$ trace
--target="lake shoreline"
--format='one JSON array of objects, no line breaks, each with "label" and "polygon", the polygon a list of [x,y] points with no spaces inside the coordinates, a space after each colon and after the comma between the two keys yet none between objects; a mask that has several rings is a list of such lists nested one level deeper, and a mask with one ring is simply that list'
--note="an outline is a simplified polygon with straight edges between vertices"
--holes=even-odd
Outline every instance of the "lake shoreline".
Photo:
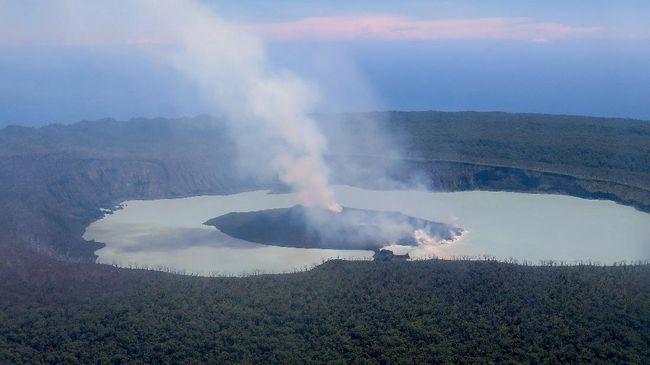
[{"label": "lake shoreline", "polygon": [[[513,258],[519,261],[536,262],[547,261],[584,262],[589,261],[607,264],[622,261],[646,261],[650,256],[642,246],[643,226],[650,226],[650,215],[612,202],[574,198],[561,195],[491,192],[454,192],[448,193],[417,191],[386,191],[362,189],[346,186],[335,186],[335,191],[341,193],[345,204],[374,210],[397,211],[413,216],[463,227],[468,232],[455,242],[434,247],[416,247],[406,252],[416,259],[434,256],[441,258],[492,256],[505,262]],[[271,204],[287,207],[295,203],[293,194],[268,194],[266,190],[229,195],[211,195],[174,199],[126,201],[123,209],[103,217],[124,229],[122,241],[133,245],[142,237],[151,257],[137,247],[122,247],[109,237],[116,232],[93,233],[92,223],[83,238],[107,243],[106,247],[97,251],[100,263],[120,263],[119,256],[136,258],[126,261],[155,266],[173,267],[163,253],[188,237],[190,242],[181,246],[175,254],[191,263],[192,254],[209,257],[211,252],[220,252],[231,260],[244,262],[243,266],[258,264],[261,271],[272,272],[273,265],[280,265],[282,271],[289,271],[337,257],[358,259],[371,257],[371,251],[342,250],[325,252],[321,249],[302,249],[292,252],[273,246],[262,247],[224,237],[221,232],[209,232],[199,228],[206,219],[217,215],[213,207],[222,206],[222,212],[260,210],[260,201],[265,200]],[[549,226],[560,225],[562,232],[548,239],[556,245],[548,248],[549,243],[539,238],[531,238],[552,232]],[[165,212],[166,222],[183,228],[182,234],[167,230],[165,221],[158,221],[153,215]],[[127,221],[132,223],[144,218],[142,232],[121,224]],[[607,228],[607,222],[620,226],[625,233],[622,237]],[[601,229],[602,238],[581,235],[581,232]],[[565,213],[578,220],[570,224],[563,223],[563,218],[553,217]],[[494,208],[501,212],[499,219],[484,223],[482,216],[495,216]],[[141,209],[140,218],[128,216],[131,209]],[[386,205],[376,204],[379,196],[387,197]],[[592,223],[578,217],[588,215],[597,221]],[[198,214],[193,220],[183,221],[184,216]],[[550,220],[538,227],[533,220]],[[512,231],[512,226],[526,227],[520,232]],[[164,262],[150,263],[155,255]],[[587,245],[587,242],[596,242],[602,246]],[[607,241],[622,243],[613,247]],[[201,258],[201,265],[210,265]],[[184,268],[187,271],[207,271]],[[415,208],[416,201],[421,207]]]}]

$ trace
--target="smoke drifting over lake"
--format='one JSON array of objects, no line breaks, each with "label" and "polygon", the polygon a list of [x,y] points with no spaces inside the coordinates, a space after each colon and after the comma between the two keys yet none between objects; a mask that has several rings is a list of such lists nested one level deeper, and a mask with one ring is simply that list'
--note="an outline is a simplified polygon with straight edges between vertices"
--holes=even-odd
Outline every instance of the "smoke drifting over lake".
[{"label": "smoke drifting over lake", "polygon": [[347,207],[336,213],[314,207],[308,208],[297,205],[291,208],[285,208],[246,212],[229,213],[209,220],[205,224],[213,226],[230,236],[248,241],[285,247],[376,250],[389,245],[401,245],[421,247],[438,245],[453,241],[459,238],[464,230],[458,227],[408,216],[397,212],[386,212],[351,208]]},{"label": "smoke drifting over lake", "polygon": [[[101,44],[128,46],[145,54],[155,63],[167,65],[192,83],[211,106],[210,112],[228,125],[227,132],[236,146],[236,155],[229,157],[238,172],[264,184],[279,181],[298,194],[300,204],[333,212],[343,211],[331,191],[329,162],[335,167],[337,178],[347,183],[378,181],[381,186],[387,179],[383,170],[388,164],[383,157],[392,156],[388,160],[397,161],[394,147],[377,125],[366,120],[353,120],[352,115],[319,115],[315,120],[317,107],[323,108],[323,100],[328,100],[317,86],[271,60],[261,38],[248,26],[223,19],[213,8],[192,0],[142,1],[130,0],[113,3],[60,0],[47,5],[50,16],[43,20],[42,34],[28,34],[24,37],[43,38],[49,43],[82,46]],[[344,75],[353,86],[357,98],[360,94],[359,78],[349,68]],[[384,229],[399,226],[401,222],[388,222],[385,216]],[[347,91],[346,82],[342,81],[337,92],[344,95]],[[326,223],[309,214],[313,226]],[[354,161],[349,157],[356,153],[360,159]],[[365,222],[354,225],[361,230]]]}]

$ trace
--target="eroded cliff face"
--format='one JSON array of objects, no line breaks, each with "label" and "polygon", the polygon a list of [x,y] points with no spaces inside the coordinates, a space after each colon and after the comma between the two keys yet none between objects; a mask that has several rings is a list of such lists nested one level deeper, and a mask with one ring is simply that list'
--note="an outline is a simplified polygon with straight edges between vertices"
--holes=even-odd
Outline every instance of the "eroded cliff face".
[{"label": "eroded cliff face", "polygon": [[[512,167],[496,166],[468,162],[442,161],[419,159],[405,159],[391,162],[373,157],[349,157],[339,159],[332,158],[333,179],[336,183],[362,186],[367,188],[386,189],[398,189],[416,186],[435,191],[457,191],[476,190],[542,193],[555,193],[590,199],[605,199],[632,206],[642,211],[650,212],[650,191],[623,183],[578,177],[564,174]],[[351,170],[366,170],[365,179],[350,178],[340,171]],[[382,176],[372,174],[382,170]],[[389,169],[383,168],[389,164]],[[344,163],[349,167],[342,167]]]},{"label": "eroded cliff face", "polygon": [[[0,154],[0,229],[3,237],[22,242],[31,249],[51,255],[76,260],[95,260],[94,251],[103,245],[81,239],[86,225],[102,216],[100,208],[109,209],[127,199],[147,199],[205,194],[220,194],[252,188],[257,182],[237,177],[237,172],[232,162],[234,148],[223,131],[210,125],[193,125],[191,121],[181,128],[164,123],[157,124],[146,121],[147,129],[135,122],[132,126],[116,125],[120,132],[105,136],[92,128],[106,128],[102,121],[92,125],[82,125],[82,131],[76,126],[56,128],[52,131],[26,130],[24,136],[14,137],[11,150],[6,144]],[[126,147],[118,134],[123,134],[132,139],[134,134],[140,134],[140,138],[129,142]],[[41,144],[34,142],[42,139],[48,142]],[[67,134],[61,128],[71,129]],[[104,139],[115,138],[113,142]]]}]

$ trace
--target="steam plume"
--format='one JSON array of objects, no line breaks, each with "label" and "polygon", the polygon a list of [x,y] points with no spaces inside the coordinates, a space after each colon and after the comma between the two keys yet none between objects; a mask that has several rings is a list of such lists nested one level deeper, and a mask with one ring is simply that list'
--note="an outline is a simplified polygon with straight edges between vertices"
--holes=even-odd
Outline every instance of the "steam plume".
[{"label": "steam plume", "polygon": [[[151,54],[153,63],[163,62],[171,65],[200,88],[203,95],[214,108],[210,112],[227,117],[242,154],[254,162],[240,161],[240,166],[252,167],[261,176],[270,165],[279,179],[299,193],[303,204],[317,206],[336,211],[341,210],[328,187],[328,172],[323,156],[327,148],[326,141],[310,115],[319,99],[317,89],[287,70],[271,68],[262,42],[252,30],[240,24],[226,21],[218,17],[211,8],[192,0],[126,0],[115,2],[88,0],[54,0],[45,2],[18,2],[0,13],[0,23],[9,23],[10,32],[0,35],[0,41],[85,47],[128,46]],[[28,18],[39,24],[35,27],[12,20]]]},{"label": "steam plume", "polygon": [[157,1],[147,0],[146,15],[152,18],[154,24],[166,24],[168,34],[179,41],[181,46],[168,53],[177,68],[197,83],[218,108],[219,112],[226,114],[228,119],[237,123],[236,129],[248,135],[246,141],[255,141],[259,145],[246,145],[247,149],[269,149],[274,155],[272,161],[280,180],[297,191],[303,204],[317,206],[338,212],[342,209],[335,201],[328,185],[327,168],[322,156],[326,150],[326,141],[309,114],[319,98],[315,89],[287,70],[270,70],[261,41],[248,29],[218,18],[208,9],[194,2],[181,0]]}]

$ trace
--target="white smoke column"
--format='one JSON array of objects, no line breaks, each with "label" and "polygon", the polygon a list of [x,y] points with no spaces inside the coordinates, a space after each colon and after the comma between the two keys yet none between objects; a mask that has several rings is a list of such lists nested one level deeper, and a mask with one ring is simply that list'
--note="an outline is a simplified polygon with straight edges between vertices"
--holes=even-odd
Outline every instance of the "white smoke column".
[{"label": "white smoke column", "polygon": [[161,1],[145,0],[145,21],[158,26],[164,24],[165,35],[180,43],[180,48],[173,48],[166,56],[170,57],[178,70],[196,82],[219,110],[235,123],[235,130],[249,134],[247,141],[255,141],[257,145],[248,145],[243,148],[259,149],[262,154],[269,143],[280,141],[280,149],[274,148],[273,164],[281,180],[298,192],[302,203],[306,205],[313,205],[339,212],[341,208],[335,201],[328,185],[327,168],[323,158],[326,147],[326,141],[309,114],[318,99],[317,91],[287,70],[270,70],[265,54],[263,44],[253,32],[239,25],[219,19],[210,9],[191,1],[175,0],[165,0]]}]

